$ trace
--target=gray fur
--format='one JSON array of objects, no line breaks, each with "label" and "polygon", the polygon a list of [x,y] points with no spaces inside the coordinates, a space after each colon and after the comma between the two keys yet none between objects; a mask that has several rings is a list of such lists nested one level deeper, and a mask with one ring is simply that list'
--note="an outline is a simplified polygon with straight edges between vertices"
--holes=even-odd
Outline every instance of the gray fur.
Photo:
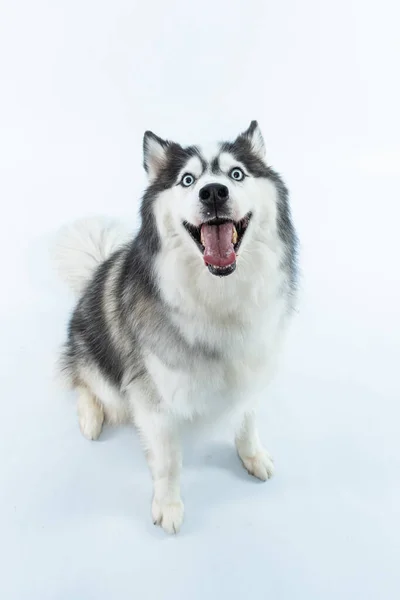
[{"label": "gray fur", "polygon": [[[149,139],[156,139],[165,150],[165,160],[160,167],[157,178],[150,183],[143,196],[141,208],[141,225],[138,233],[130,243],[117,251],[98,267],[76,307],[69,324],[68,339],[63,355],[63,366],[70,379],[75,382],[80,381],[83,367],[95,366],[110,383],[121,391],[134,379],[146,376],[145,358],[148,353],[155,354],[166,366],[188,372],[200,359],[206,363],[218,360],[220,350],[214,347],[188,343],[174,323],[172,308],[162,299],[154,273],[154,262],[160,250],[160,241],[154,211],[154,205],[160,193],[175,186],[177,175],[191,157],[198,155],[205,169],[208,165],[196,146],[184,148],[175,143],[164,141],[148,131],[144,139],[144,163],[147,170],[147,147]],[[277,223],[279,235],[285,247],[285,257],[281,268],[287,273],[288,287],[282,293],[287,295],[288,306],[291,302],[289,296],[295,291],[296,275],[296,237],[290,213],[287,189],[280,176],[252,151],[250,138],[255,126],[253,122],[248,130],[242,134],[233,142],[227,142],[220,145],[221,151],[229,152],[244,164],[253,177],[270,179],[276,186],[279,198]],[[219,169],[218,157],[214,157],[210,170],[216,174]]]}]

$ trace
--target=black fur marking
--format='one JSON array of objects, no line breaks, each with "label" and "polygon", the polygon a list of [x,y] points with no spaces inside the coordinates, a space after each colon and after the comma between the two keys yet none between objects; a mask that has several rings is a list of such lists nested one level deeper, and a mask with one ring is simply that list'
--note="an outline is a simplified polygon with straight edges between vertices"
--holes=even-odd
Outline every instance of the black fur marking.
[{"label": "black fur marking", "polygon": [[70,322],[67,347],[65,358],[68,362],[81,355],[84,359],[90,357],[115,385],[120,385],[123,374],[123,368],[120,355],[114,346],[108,332],[109,328],[105,317],[102,303],[107,275],[122,251],[118,251],[107,260],[99,266],[89,287],[79,302]]},{"label": "black fur marking", "polygon": [[292,221],[289,200],[289,195],[287,187],[279,174],[270,167],[266,165],[264,161],[255,154],[252,149],[251,137],[258,126],[257,121],[253,121],[247,131],[243,133],[233,142],[226,142],[221,145],[221,152],[226,152],[230,153],[245,166],[249,173],[254,177],[260,177],[267,178],[274,182],[278,193],[277,212],[278,210],[277,225],[279,235],[284,244],[286,250],[284,267],[288,272],[291,291],[295,292],[297,281],[297,255],[298,239]]},{"label": "black fur marking", "polygon": [[256,120],[252,120],[248,128],[242,135],[248,137],[248,138],[252,138],[256,129],[258,128],[258,123]]},{"label": "black fur marking", "polygon": [[[286,248],[285,267],[288,272],[291,289],[294,293],[297,280],[297,252],[298,242],[291,216],[288,190],[279,174],[270,167],[253,151],[252,138],[258,126],[257,121],[253,120],[247,130],[238,136],[234,142],[223,142],[220,147],[220,153],[225,152],[232,154],[235,158],[245,166],[251,176],[267,178],[273,181],[277,189],[278,195],[278,215],[277,222],[278,232]],[[166,160],[157,178],[149,187],[144,196],[142,207],[142,213],[143,233],[152,251],[157,252],[159,248],[159,241],[152,208],[152,204],[160,192],[174,185],[180,171],[191,157],[196,156],[201,160],[204,170],[208,166],[195,145],[187,148],[183,148],[178,144],[172,142],[161,140],[166,149]],[[218,155],[212,161],[210,166],[213,173],[221,174]],[[160,142],[160,138],[151,134]]]},{"label": "black fur marking", "polygon": [[293,296],[297,288],[298,272],[297,258],[298,250],[298,238],[292,220],[289,199],[289,192],[284,182],[278,173],[269,168],[268,178],[274,182],[278,193],[277,214],[277,227],[279,235],[284,244],[285,250],[285,257],[283,266],[287,271],[289,278],[290,291]]},{"label": "black fur marking", "polygon": [[219,162],[219,157],[215,157],[212,161],[210,167],[211,165],[211,172],[214,174],[220,174],[221,172],[221,170]]},{"label": "black fur marking", "polygon": [[244,165],[250,174],[255,177],[268,177],[268,168],[263,161],[263,160],[253,153],[251,143],[247,137],[243,133],[233,142],[224,142],[221,147],[221,152],[226,152],[231,154]]},{"label": "black fur marking", "polygon": [[181,171],[190,158],[197,156],[201,162],[203,170],[207,167],[206,163],[201,156],[198,148],[194,146],[183,148],[177,143],[162,140],[150,132],[146,132],[144,139],[144,144],[145,168],[147,171],[146,160],[146,146],[148,137],[156,138],[165,150],[165,159],[160,167],[156,178],[147,188],[142,199],[141,210],[141,228],[139,233],[137,239],[141,238],[140,244],[144,244],[147,248],[147,252],[152,255],[156,253],[160,247],[160,242],[154,216],[153,204],[157,198],[159,193],[174,186]]},{"label": "black fur marking", "polygon": [[[68,339],[63,358],[65,369],[74,377],[79,377],[78,366],[93,361],[106,377],[119,388],[137,377],[146,375],[143,350],[155,353],[163,363],[174,369],[190,369],[200,358],[212,361],[220,359],[214,348],[198,344],[191,346],[181,335],[169,315],[172,307],[166,307],[161,297],[153,274],[154,260],[161,247],[154,212],[154,203],[161,192],[175,185],[179,174],[189,159],[196,155],[206,170],[207,165],[196,146],[184,148],[175,143],[162,140],[147,132],[144,141],[144,159],[146,171],[147,145],[151,137],[161,145],[165,152],[155,179],[150,184],[144,194],[141,207],[141,228],[135,239],[126,247],[118,251],[99,266],[75,310],[70,323]],[[296,286],[296,261],[297,239],[292,222],[287,189],[279,174],[266,165],[262,159],[254,153],[252,146],[252,136],[258,124],[253,121],[249,128],[234,141],[221,144],[221,152],[229,152],[246,167],[251,176],[269,178],[275,185],[278,193],[277,212],[277,228],[286,250],[282,267],[288,274],[290,289],[285,292],[294,293]],[[111,293],[116,309],[106,319],[104,304],[107,279],[112,269],[117,269],[113,290],[107,289],[107,294]],[[212,172],[220,172],[218,157],[211,162]],[[171,311],[180,311],[174,307]],[[119,334],[121,343],[117,339]]]}]

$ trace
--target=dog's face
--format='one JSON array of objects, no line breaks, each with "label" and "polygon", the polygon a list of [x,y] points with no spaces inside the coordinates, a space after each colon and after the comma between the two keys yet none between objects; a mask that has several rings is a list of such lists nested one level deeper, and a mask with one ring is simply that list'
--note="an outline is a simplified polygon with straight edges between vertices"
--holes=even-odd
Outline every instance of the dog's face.
[{"label": "dog's face", "polygon": [[264,162],[264,142],[257,122],[253,121],[247,130],[233,142],[220,143],[208,151],[195,146],[184,148],[176,143],[163,140],[151,132],[146,132],[144,138],[144,165],[149,178],[147,196],[153,199],[153,207],[161,239],[184,237],[183,244],[186,252],[195,253],[213,275],[226,276],[234,272],[238,257],[256,231],[255,222],[265,219],[265,212],[270,211],[271,220],[276,221],[276,198],[275,187],[271,183],[272,172]]}]

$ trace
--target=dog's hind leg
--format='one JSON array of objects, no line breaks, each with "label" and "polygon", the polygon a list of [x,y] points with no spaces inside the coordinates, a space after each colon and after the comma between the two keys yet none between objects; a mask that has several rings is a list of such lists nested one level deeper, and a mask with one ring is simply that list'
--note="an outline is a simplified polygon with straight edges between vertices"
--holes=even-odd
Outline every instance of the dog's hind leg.
[{"label": "dog's hind leg", "polygon": [[78,401],[77,408],[80,430],[84,437],[90,440],[97,440],[102,430],[104,419],[104,413],[102,405],[99,402],[96,397],[86,385],[80,385],[77,387],[78,395]]}]

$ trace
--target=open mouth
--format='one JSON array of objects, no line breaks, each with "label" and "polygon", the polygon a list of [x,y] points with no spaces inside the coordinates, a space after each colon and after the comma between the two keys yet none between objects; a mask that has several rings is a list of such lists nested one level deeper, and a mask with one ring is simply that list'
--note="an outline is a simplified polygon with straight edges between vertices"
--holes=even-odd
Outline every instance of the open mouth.
[{"label": "open mouth", "polygon": [[251,218],[253,214],[249,213],[242,220],[235,222],[232,220],[216,218],[206,222],[197,227],[185,222],[183,224],[202,254],[206,265],[211,273],[218,276],[225,276],[234,272],[236,268],[236,264],[237,254]]}]

